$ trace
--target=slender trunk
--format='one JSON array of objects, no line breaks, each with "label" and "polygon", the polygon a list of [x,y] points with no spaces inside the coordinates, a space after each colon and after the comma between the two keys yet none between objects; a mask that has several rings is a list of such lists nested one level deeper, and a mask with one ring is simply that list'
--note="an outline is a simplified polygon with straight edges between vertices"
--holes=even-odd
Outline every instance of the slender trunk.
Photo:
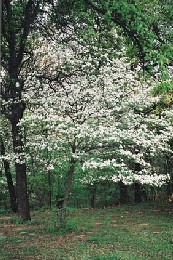
[{"label": "slender trunk", "polygon": [[[134,185],[134,195],[135,203],[141,203],[142,201],[141,186],[141,184],[137,182],[135,182]],[[135,163],[135,168],[133,169],[137,172],[140,172],[141,171],[141,167],[140,163]]]},{"label": "slender trunk", "polygon": [[12,211],[16,213],[18,210],[17,200],[16,196],[15,187],[13,183],[12,176],[10,170],[10,166],[8,161],[6,160],[4,160],[4,164],[5,174],[7,181],[8,188],[10,196],[10,207],[12,210]]},{"label": "slender trunk", "polygon": [[67,216],[66,208],[68,204],[70,196],[72,180],[73,179],[73,175],[75,168],[75,163],[73,159],[71,159],[70,166],[70,167],[67,173],[66,188],[64,200],[62,205],[62,209],[61,207],[59,214],[59,219],[60,227],[64,228],[66,225],[66,214]]},{"label": "slender trunk", "polygon": [[171,172],[170,176],[170,179],[168,183],[167,184],[167,196],[171,196],[173,193],[173,174]]},{"label": "slender trunk", "polygon": [[73,177],[73,174],[75,169],[75,165],[73,160],[71,160],[71,164],[69,169],[67,173],[66,189],[65,194],[63,205],[63,208],[66,208],[68,204],[70,196],[71,188],[72,181]]},{"label": "slender trunk", "polygon": [[[5,174],[7,181],[8,188],[10,197],[10,207],[12,210],[12,211],[16,213],[18,209],[16,197],[15,188],[13,182],[12,176],[10,170],[10,165],[8,161],[9,160],[4,159],[3,162],[4,166]],[[1,155],[5,155],[5,148],[4,143],[2,137],[0,137],[0,147]]]},{"label": "slender trunk", "polygon": [[142,201],[147,202],[148,200],[148,193],[146,187],[141,187],[141,191]]},{"label": "slender trunk", "polygon": [[[25,159],[19,158],[20,162],[16,162],[15,164],[16,174],[16,191],[18,207],[18,211],[19,215],[24,221],[31,220],[29,205],[29,200],[27,192],[27,183],[26,166]],[[22,116],[20,118],[19,115],[23,113],[19,110],[13,111],[19,113],[14,113],[15,120],[11,121],[12,125],[13,148],[16,155],[18,154],[20,158],[21,153],[22,155],[23,149],[23,143],[22,138],[19,131],[19,127],[17,124]]]},{"label": "slender trunk", "polygon": [[92,187],[91,201],[91,207],[94,208],[95,208],[96,198],[96,185],[95,183]]},{"label": "slender trunk", "polygon": [[52,192],[51,177],[51,173],[49,169],[48,171],[48,204],[51,208],[52,202]]},{"label": "slender trunk", "polygon": [[142,201],[141,191],[141,187],[140,183],[136,183],[138,182],[134,183],[134,193],[135,203],[141,203]]},{"label": "slender trunk", "polygon": [[128,189],[127,185],[125,185],[121,180],[119,183],[120,198],[120,203],[124,204],[128,203]]},{"label": "slender trunk", "polygon": [[[48,204],[50,208],[52,204],[52,193],[51,188],[52,190],[51,183],[51,172],[49,169],[47,172],[48,191],[48,194],[47,192],[48,198]],[[48,129],[43,129],[43,134],[44,134],[47,145],[46,151],[47,161],[47,165],[49,165],[51,160],[50,155],[49,157],[48,142]],[[47,119],[47,115],[45,115],[45,119]]]}]

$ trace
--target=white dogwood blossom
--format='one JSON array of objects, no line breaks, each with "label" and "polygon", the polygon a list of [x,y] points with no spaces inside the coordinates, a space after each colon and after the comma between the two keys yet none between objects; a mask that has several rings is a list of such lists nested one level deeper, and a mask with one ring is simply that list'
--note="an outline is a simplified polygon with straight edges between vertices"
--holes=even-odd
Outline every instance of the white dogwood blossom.
[{"label": "white dogwood blossom", "polygon": [[[26,133],[26,152],[42,151],[46,150],[47,154],[51,154],[49,162],[45,162],[46,168],[53,170],[57,162],[57,157],[61,159],[64,158],[68,161],[71,157],[83,164],[83,169],[86,173],[85,179],[80,181],[84,183],[106,178],[115,182],[121,180],[128,185],[136,181],[143,184],[160,185],[170,178],[166,175],[157,174],[153,162],[156,155],[160,153],[172,153],[168,143],[172,138],[173,127],[170,119],[172,116],[172,110],[166,111],[163,110],[161,115],[157,113],[157,107],[160,101],[159,95],[155,97],[151,94],[153,86],[152,80],[141,82],[138,77],[135,71],[130,71],[130,64],[125,56],[122,52],[120,57],[110,59],[104,55],[97,60],[91,55],[89,46],[81,46],[72,41],[66,45],[56,45],[55,41],[47,42],[44,38],[40,47],[35,49],[35,63],[36,69],[34,73],[29,73],[25,83],[26,88],[23,98],[28,104],[28,109],[24,118],[20,121],[20,125]],[[91,176],[89,169],[96,169],[100,172],[100,176]],[[44,159],[39,157],[37,152],[37,160],[41,160],[44,165]],[[140,169],[135,169],[136,164],[140,164]],[[109,170],[109,174],[105,174],[105,170]]]}]

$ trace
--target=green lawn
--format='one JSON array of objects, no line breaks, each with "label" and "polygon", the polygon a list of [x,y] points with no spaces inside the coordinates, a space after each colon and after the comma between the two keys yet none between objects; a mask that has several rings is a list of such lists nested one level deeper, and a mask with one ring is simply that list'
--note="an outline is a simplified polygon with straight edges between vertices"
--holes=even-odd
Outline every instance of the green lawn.
[{"label": "green lawn", "polygon": [[55,209],[38,211],[32,212],[32,221],[29,223],[21,224],[21,221],[16,216],[4,213],[0,215],[0,260],[21,259],[46,259],[55,260],[59,259],[80,260],[116,260],[120,259],[137,260],[144,260],[148,259],[157,260],[169,260],[173,259],[173,205],[162,204],[158,205],[140,204],[142,205],[126,205],[119,207],[100,209],[69,209],[67,225],[66,231],[57,229],[57,213]]}]

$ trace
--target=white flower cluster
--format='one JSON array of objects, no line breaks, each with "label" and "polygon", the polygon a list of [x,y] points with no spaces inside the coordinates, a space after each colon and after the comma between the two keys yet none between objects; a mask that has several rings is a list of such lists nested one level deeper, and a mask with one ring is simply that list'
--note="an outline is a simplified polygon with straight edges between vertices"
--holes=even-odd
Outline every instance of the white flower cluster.
[{"label": "white flower cluster", "polygon": [[[167,180],[168,176],[155,173],[155,167],[152,162],[157,154],[162,153],[172,153],[167,141],[172,139],[173,128],[171,119],[173,114],[172,110],[162,112],[162,116],[158,116],[154,108],[159,102],[159,97],[153,97],[151,93],[153,81],[140,82],[136,74],[129,69],[130,65],[126,58],[121,56],[112,60],[105,56],[106,62],[99,66],[99,60],[95,63],[88,47],[80,45],[76,48],[74,41],[65,46],[60,44],[56,45],[56,41],[50,42],[43,41],[35,51],[35,60],[36,72],[29,75],[25,83],[26,87],[26,91],[23,98],[28,101],[28,110],[26,111],[24,119],[21,120],[20,125],[27,132],[26,143],[26,150],[30,153],[40,150],[40,157],[45,149],[49,157],[49,163],[45,160],[45,165],[51,166],[47,168],[53,169],[58,160],[57,155],[60,159],[72,157],[79,161],[85,161],[83,164],[83,170],[88,169],[100,169],[101,172],[106,168],[110,168],[110,174],[99,177],[103,179],[107,178],[115,182],[121,180],[125,183],[130,183],[137,181],[154,185],[159,185]],[[85,180],[80,181],[84,183],[87,178],[92,182],[96,177],[86,176]],[[140,164],[140,170],[136,171],[134,168],[135,164]],[[50,156],[50,152],[55,155]]]}]

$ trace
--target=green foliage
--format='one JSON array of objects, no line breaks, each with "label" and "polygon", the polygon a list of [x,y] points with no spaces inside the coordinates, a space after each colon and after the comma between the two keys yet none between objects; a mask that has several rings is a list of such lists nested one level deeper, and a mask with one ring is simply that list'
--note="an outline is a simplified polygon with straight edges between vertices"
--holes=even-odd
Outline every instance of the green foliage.
[{"label": "green foliage", "polygon": [[167,78],[164,80],[157,86],[153,88],[153,95],[158,96],[156,95],[161,95],[162,97],[162,108],[166,107],[169,108],[170,108],[173,103],[173,78]]},{"label": "green foliage", "polygon": [[[173,31],[171,26],[172,22],[172,16],[173,4],[171,0],[167,0],[164,4],[162,0],[148,1],[149,0],[142,1],[138,0],[132,1],[125,0],[115,1],[117,0],[109,1],[111,0],[96,2],[98,1],[90,1],[84,0],[88,4],[92,3],[91,7],[104,16],[105,20],[109,22],[113,21],[115,25],[121,33],[123,33],[126,38],[127,49],[127,53],[129,57],[134,59],[139,63],[140,61],[144,69],[146,67],[148,72],[152,72],[153,68],[153,63],[155,67],[158,63],[160,71],[164,70],[173,58],[172,47]],[[135,58],[138,56],[139,60]]]},{"label": "green foliage", "polygon": [[55,216],[53,219],[52,217],[52,219],[48,221],[48,224],[45,229],[45,233],[58,234],[57,219]]},{"label": "green foliage", "polygon": [[9,242],[18,243],[22,242],[22,239],[18,237],[11,237],[10,239],[9,237]]},{"label": "green foliage", "polygon": [[12,212],[10,211],[12,210],[8,209],[1,208],[0,210],[0,214],[6,214],[7,213],[8,214]]},{"label": "green foliage", "polygon": [[60,210],[56,211],[56,215],[51,215],[51,219],[49,220],[45,229],[45,232],[48,233],[60,235],[64,235],[69,233],[71,232],[75,232],[80,230],[78,220],[76,218],[69,216],[67,216],[70,215],[70,211],[67,209],[68,211],[69,212],[65,214],[68,214],[66,217],[63,223],[61,221],[60,223],[59,214],[61,213]]},{"label": "green foliage", "polygon": [[7,237],[3,235],[0,236],[0,241],[6,241]]},{"label": "green foliage", "polygon": [[45,220],[44,219],[41,221],[36,219],[32,219],[29,221],[24,222],[28,225],[38,225],[42,224],[43,221],[43,224]]},{"label": "green foliage", "polygon": [[18,224],[24,224],[25,222],[22,218],[14,216],[15,217],[11,218],[11,223]]},{"label": "green foliage", "polygon": [[73,232],[75,231],[79,231],[80,229],[79,228],[79,224],[77,219],[73,218],[68,218],[67,221],[66,229]]}]

